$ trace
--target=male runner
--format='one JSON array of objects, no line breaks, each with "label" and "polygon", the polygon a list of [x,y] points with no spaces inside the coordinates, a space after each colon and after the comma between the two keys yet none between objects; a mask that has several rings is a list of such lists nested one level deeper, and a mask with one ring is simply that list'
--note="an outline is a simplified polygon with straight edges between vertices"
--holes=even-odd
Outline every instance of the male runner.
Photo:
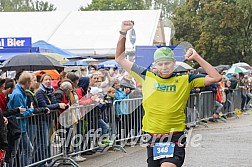
[{"label": "male runner", "polygon": [[206,71],[207,75],[197,75],[193,74],[183,75],[177,75],[173,73],[174,67],[176,62],[173,51],[167,47],[163,47],[156,50],[154,54],[154,62],[157,69],[157,73],[154,73],[147,69],[125,59],[125,44],[127,31],[131,29],[134,25],[134,21],[128,20],[122,22],[120,33],[120,37],[117,45],[115,58],[117,62],[137,80],[142,84],[143,102],[143,106],[145,113],[142,121],[143,125],[143,131],[151,135],[151,139],[147,147],[148,165],[150,167],[179,167],[183,165],[185,154],[185,139],[179,140],[184,135],[185,125],[185,115],[184,111],[192,88],[206,86],[220,81],[222,77],[219,73],[192,48],[187,51],[185,55],[185,59],[198,62],[201,67]]}]

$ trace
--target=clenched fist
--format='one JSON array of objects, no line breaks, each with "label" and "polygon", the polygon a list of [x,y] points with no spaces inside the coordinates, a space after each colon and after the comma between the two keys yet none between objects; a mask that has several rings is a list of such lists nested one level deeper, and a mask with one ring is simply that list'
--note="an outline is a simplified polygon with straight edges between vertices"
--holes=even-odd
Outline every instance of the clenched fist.
[{"label": "clenched fist", "polygon": [[121,30],[122,32],[126,32],[131,29],[132,29],[134,25],[134,21],[130,20],[125,20],[127,21],[123,21],[121,26]]},{"label": "clenched fist", "polygon": [[191,61],[196,60],[197,57],[199,57],[198,53],[192,48],[188,49],[188,50],[185,55],[185,59]]}]

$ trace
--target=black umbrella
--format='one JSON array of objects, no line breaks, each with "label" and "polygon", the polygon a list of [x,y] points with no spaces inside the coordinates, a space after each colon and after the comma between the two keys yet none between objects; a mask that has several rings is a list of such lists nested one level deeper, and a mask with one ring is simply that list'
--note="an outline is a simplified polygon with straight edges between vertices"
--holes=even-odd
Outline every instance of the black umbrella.
[{"label": "black umbrella", "polygon": [[201,67],[200,67],[196,69],[197,72],[202,74],[206,74],[205,70]]},{"label": "black umbrella", "polygon": [[230,68],[230,65],[219,65],[215,67],[217,71],[222,72],[220,71],[227,70]]},{"label": "black umbrella", "polygon": [[15,71],[27,70],[29,71],[44,70],[54,69],[59,70],[63,70],[64,68],[59,62],[52,58],[48,56],[42,54],[36,53],[31,53],[27,54],[22,54],[14,56],[4,61],[2,67],[0,67],[3,71]]},{"label": "black umbrella", "polygon": [[188,70],[182,66],[180,65],[175,65],[175,68],[173,72],[177,73],[182,72],[187,72]]},{"label": "black umbrella", "polygon": [[[196,69],[197,72],[201,74],[207,74],[205,70],[201,67],[200,67]],[[220,68],[214,67],[219,73],[222,71]]]}]

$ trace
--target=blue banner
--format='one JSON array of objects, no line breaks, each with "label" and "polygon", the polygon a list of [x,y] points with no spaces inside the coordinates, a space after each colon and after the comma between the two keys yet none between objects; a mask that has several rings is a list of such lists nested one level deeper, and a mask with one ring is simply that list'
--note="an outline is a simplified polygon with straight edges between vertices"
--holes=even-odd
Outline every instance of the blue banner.
[{"label": "blue banner", "polygon": [[0,38],[0,48],[12,48],[27,47],[31,47],[32,45],[31,37],[11,37],[7,38]]},{"label": "blue banner", "polygon": [[184,56],[186,52],[184,47],[180,45],[178,46],[136,46],[135,55],[135,63],[141,66],[148,68],[150,67],[154,60],[153,58],[154,52],[155,52],[157,48],[164,47],[168,47],[172,50],[173,50],[176,61],[183,61],[185,60]]}]

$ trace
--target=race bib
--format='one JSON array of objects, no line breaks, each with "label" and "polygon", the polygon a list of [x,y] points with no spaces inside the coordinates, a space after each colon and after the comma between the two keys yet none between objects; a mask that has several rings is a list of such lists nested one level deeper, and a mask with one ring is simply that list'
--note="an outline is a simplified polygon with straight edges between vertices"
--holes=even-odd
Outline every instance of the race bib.
[{"label": "race bib", "polygon": [[168,143],[155,143],[153,147],[153,160],[157,160],[162,158],[166,158],[173,157],[175,144],[171,142],[166,142]]}]

